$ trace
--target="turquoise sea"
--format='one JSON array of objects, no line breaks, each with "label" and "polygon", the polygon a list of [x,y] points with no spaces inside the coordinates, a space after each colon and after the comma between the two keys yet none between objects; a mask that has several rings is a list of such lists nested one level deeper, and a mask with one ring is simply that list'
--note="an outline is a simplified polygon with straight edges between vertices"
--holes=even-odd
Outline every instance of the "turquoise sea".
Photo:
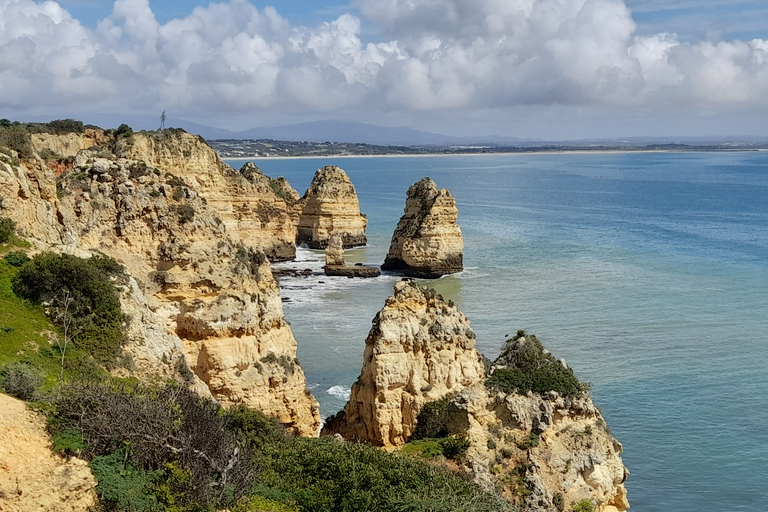
[{"label": "turquoise sea", "polygon": [[[347,261],[382,264],[393,231],[402,212],[408,186],[427,175],[456,196],[465,246],[465,272],[430,282],[446,298],[453,299],[470,320],[482,352],[494,359],[506,336],[521,328],[537,335],[556,357],[564,357],[582,380],[592,382],[593,395],[611,429],[624,446],[623,460],[631,473],[627,486],[633,511],[768,511],[768,152],[721,153],[619,153],[293,159],[260,159],[255,162],[270,177],[284,176],[303,194],[319,166],[337,164],[349,174],[368,219],[369,246],[346,252]],[[372,320],[399,277],[385,275],[372,281],[316,276],[281,280],[286,314],[298,343],[298,354],[324,417],[342,408],[361,367],[364,342]],[[283,266],[320,271],[322,252],[300,249],[297,261]],[[228,162],[239,169],[243,161]]]}]

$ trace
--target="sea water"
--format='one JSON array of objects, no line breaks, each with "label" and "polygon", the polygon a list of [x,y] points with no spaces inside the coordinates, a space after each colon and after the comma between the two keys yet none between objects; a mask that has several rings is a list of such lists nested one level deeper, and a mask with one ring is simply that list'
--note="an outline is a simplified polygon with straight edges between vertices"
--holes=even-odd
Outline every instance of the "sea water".
[{"label": "sea water", "polygon": [[[260,159],[255,162],[270,177],[284,176],[303,194],[317,169],[330,163],[344,168],[356,188],[362,210],[368,217],[368,246],[345,252],[348,263],[382,264],[403,207],[408,187],[427,175],[456,196],[464,239],[464,272],[429,282],[447,299],[452,299],[471,321],[480,351],[494,359],[507,336],[522,328],[537,335],[556,357],[564,357],[580,379],[591,383],[594,399],[624,450],[623,459],[632,474],[626,483],[633,511],[768,511],[768,152],[690,153],[661,152],[292,159]],[[285,312],[298,343],[298,355],[324,417],[341,409],[361,368],[364,343],[373,318],[400,277],[388,275],[366,281],[321,275],[323,253],[299,248],[296,261],[285,266],[316,271],[310,278],[281,278]]]}]

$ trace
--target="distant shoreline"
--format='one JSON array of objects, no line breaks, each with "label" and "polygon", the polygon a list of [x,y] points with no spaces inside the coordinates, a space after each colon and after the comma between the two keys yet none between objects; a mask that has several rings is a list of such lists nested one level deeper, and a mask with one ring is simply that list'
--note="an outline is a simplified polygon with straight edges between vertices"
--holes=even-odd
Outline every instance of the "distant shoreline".
[{"label": "distant shoreline", "polygon": [[469,152],[447,152],[443,151],[406,153],[386,153],[372,154],[368,153],[320,154],[263,155],[258,154],[230,156],[217,151],[220,157],[225,160],[275,160],[335,158],[341,159],[348,158],[383,158],[428,157],[484,156],[507,155],[545,155],[560,154],[564,155],[589,154],[655,153],[705,153],[718,152],[722,153],[751,152],[763,152],[768,151],[768,146],[764,147],[727,147],[697,147],[675,148],[632,148],[578,149],[574,148],[568,149],[561,149],[543,148],[539,150],[528,148],[524,150]]}]

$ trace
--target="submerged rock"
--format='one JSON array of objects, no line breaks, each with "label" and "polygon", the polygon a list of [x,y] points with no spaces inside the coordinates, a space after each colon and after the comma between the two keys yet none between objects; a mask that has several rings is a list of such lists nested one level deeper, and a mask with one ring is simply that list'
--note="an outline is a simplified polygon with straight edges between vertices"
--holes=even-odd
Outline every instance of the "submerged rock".
[{"label": "submerged rock", "polygon": [[360,213],[359,203],[355,189],[345,172],[337,166],[326,166],[317,171],[309,188],[298,204],[302,206],[298,222],[297,235],[297,243],[306,243],[310,248],[322,249],[327,246],[333,234],[341,235],[344,249],[364,245],[368,242],[365,233],[367,218]]},{"label": "submerged rock", "polygon": [[409,276],[425,278],[435,278],[463,270],[463,240],[460,228],[457,223],[458,213],[455,200],[447,189],[438,190],[434,181],[429,178],[424,178],[410,187],[407,194],[405,210],[393,234],[389,252],[381,269],[386,270],[400,270]]}]

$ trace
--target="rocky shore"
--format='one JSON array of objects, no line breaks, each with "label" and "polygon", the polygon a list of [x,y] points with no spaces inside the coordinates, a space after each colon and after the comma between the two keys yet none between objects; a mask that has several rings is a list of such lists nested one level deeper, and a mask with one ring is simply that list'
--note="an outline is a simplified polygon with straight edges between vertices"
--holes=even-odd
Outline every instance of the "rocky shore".
[{"label": "rocky shore", "polygon": [[[30,244],[29,254],[49,251],[85,257],[98,253],[114,258],[128,273],[120,292],[121,309],[131,318],[123,351],[132,364],[113,369],[113,374],[149,382],[167,378],[230,409],[243,406],[264,412],[297,436],[317,437],[321,422],[318,404],[308,387],[297,353],[297,342],[283,313],[281,292],[272,263],[295,259],[297,243],[326,250],[325,275],[376,278],[379,267],[345,264],[344,249],[366,244],[367,218],[360,211],[356,191],[344,170],[333,165],[319,169],[303,197],[286,180],[269,178],[250,162],[237,171],[225,164],[205,141],[179,130],[129,133],[91,129],[79,133],[39,134],[30,138],[32,153],[20,159],[17,153],[0,147],[0,191],[2,214],[13,220],[15,232]],[[480,485],[529,511],[562,511],[561,505],[587,500],[598,512],[616,512],[628,509],[624,482],[628,474],[620,459],[621,444],[614,439],[585,389],[565,392],[493,387],[493,379],[519,369],[518,354],[540,346],[534,337],[519,334],[494,363],[478,354],[469,321],[452,303],[409,279],[400,281],[375,318],[366,341],[361,371],[343,411],[327,421],[321,434],[395,451],[418,440],[436,403],[445,409],[439,438],[467,444],[452,463]],[[434,278],[463,270],[463,243],[456,200],[426,177],[408,188],[404,213],[395,231],[382,269],[422,278]],[[88,477],[72,471],[72,480],[61,484],[61,489],[84,489],[73,510],[84,510],[94,501]],[[284,275],[315,275],[312,269],[283,270]],[[545,367],[553,362],[540,350],[537,356]],[[0,463],[0,485],[6,490],[5,469]],[[572,372],[564,363],[558,371]]]}]

